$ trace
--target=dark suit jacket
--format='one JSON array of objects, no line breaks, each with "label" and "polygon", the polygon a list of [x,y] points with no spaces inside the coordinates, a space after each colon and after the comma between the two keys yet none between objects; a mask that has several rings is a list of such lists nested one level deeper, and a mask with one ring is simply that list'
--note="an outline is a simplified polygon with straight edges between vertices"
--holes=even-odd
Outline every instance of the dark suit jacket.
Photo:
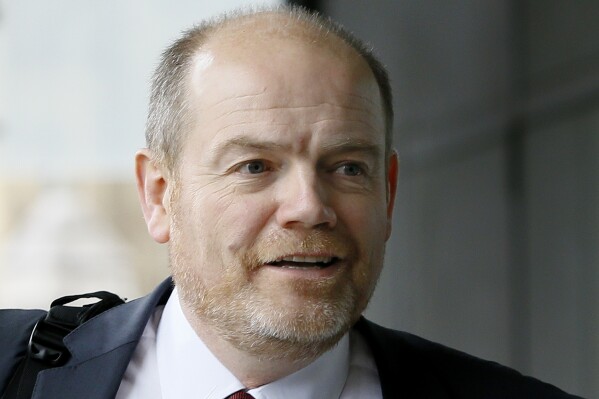
[{"label": "dark suit jacket", "polygon": [[[504,398],[576,398],[549,385],[492,362],[485,361],[431,342],[407,333],[387,329],[361,318],[355,327],[365,338],[373,353],[378,370],[384,398],[483,398],[487,399]],[[150,295],[113,308],[92,319],[75,330],[63,339],[72,357],[64,366],[46,370],[39,373],[33,395],[37,399],[107,399],[115,396],[126,368],[149,318],[157,305],[165,303],[171,293],[172,283],[168,278]],[[3,392],[19,361],[25,352],[29,334],[36,321],[46,314],[42,311],[2,310],[0,314],[0,392]]]}]

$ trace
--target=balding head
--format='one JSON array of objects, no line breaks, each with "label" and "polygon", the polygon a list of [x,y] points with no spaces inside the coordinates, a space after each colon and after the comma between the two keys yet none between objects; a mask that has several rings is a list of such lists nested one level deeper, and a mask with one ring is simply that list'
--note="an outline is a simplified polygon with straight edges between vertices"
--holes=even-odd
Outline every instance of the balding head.
[{"label": "balding head", "polygon": [[[162,59],[154,75],[146,131],[146,142],[156,160],[171,173],[175,173],[184,140],[195,120],[190,111],[193,97],[191,80],[201,78],[197,73],[216,52],[231,62],[256,56],[260,50],[263,62],[268,63],[268,57],[276,57],[276,46],[297,46],[307,48],[319,49],[342,62],[363,64],[377,84],[381,99],[387,152],[391,150],[393,116],[391,92],[386,70],[367,47],[350,33],[333,22],[299,8],[278,7],[265,9],[238,11],[204,22],[188,31],[163,53]],[[299,59],[291,62],[303,62]]]}]

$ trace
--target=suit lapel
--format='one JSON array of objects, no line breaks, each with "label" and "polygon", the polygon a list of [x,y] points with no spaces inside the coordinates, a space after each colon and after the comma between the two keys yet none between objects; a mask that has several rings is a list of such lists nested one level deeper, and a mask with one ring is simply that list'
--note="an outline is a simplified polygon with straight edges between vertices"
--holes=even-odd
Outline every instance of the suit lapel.
[{"label": "suit lapel", "polygon": [[64,342],[71,354],[71,358],[64,366],[43,371],[39,373],[32,398],[37,399],[50,398],[73,399],[77,398],[96,399],[114,398],[130,359],[150,317],[157,305],[165,303],[172,289],[172,282],[170,277],[154,290],[150,295],[110,309],[82,325],[65,337]]},{"label": "suit lapel", "polygon": [[443,389],[443,385],[434,374],[421,353],[418,353],[408,341],[403,333],[381,327],[361,317],[355,327],[366,340],[374,357],[378,372],[384,399],[402,397],[414,399],[420,398],[424,399],[431,398],[449,398],[447,392]]}]

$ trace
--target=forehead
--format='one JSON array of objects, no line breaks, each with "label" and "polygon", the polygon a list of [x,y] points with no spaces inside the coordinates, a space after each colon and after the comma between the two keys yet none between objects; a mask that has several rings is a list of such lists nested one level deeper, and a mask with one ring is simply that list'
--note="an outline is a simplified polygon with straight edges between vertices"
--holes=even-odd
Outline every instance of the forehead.
[{"label": "forehead", "polygon": [[[272,89],[276,83],[290,90],[294,80],[306,82],[312,81],[314,86],[322,82],[327,83],[328,88],[341,90],[362,85],[361,90],[370,85],[373,93],[364,93],[376,97],[380,94],[369,65],[357,52],[338,37],[304,21],[293,19],[288,16],[274,13],[265,13],[231,22],[210,36],[196,55],[195,62],[190,75],[193,93],[203,97],[202,89],[227,77],[234,79],[235,87],[230,87],[240,92],[253,82],[262,80],[261,84],[270,83]],[[217,88],[225,90],[227,85],[222,84]]]},{"label": "forehead", "polygon": [[196,55],[190,75],[190,101],[195,132],[215,139],[212,133],[218,132],[221,137],[233,127],[237,131],[243,126],[249,129],[251,125],[261,124],[271,129],[277,125],[314,126],[320,120],[328,119],[327,127],[342,127],[352,121],[354,131],[361,125],[383,138],[384,122],[379,89],[369,67],[356,51],[334,36],[323,37],[299,33],[274,31],[271,26],[250,28],[242,25],[231,32],[220,33],[211,38]]},{"label": "forehead", "polygon": [[286,102],[290,106],[310,105],[304,102],[311,100],[317,102],[329,98],[345,102],[365,102],[376,108],[381,108],[379,89],[369,68],[361,63],[359,58],[351,59],[338,57],[321,48],[313,48],[302,43],[269,43],[269,48],[259,47],[252,51],[247,48],[239,52],[233,52],[231,48],[224,50],[220,48],[207,48],[196,55],[194,65],[190,75],[190,92],[192,101],[201,108],[217,104],[226,99],[240,99],[244,96],[253,96],[253,101],[272,99],[278,102]]}]

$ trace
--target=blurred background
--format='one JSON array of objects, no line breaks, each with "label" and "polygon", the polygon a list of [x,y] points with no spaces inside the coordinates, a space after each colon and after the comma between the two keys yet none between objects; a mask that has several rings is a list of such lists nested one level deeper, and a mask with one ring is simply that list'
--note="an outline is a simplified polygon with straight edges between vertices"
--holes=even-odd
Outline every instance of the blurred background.
[{"label": "blurred background", "polygon": [[[402,164],[393,236],[388,245],[386,267],[367,315],[373,320],[508,365],[586,397],[599,397],[599,23],[599,2],[579,0],[488,0],[482,1],[317,0],[293,2],[328,14],[371,43],[392,73],[397,118],[395,134]],[[144,294],[168,274],[166,248],[153,243],[146,233],[133,182],[133,153],[142,146],[150,76],[161,51],[184,29],[199,20],[250,1],[156,1],[0,0],[0,307],[46,307],[57,296],[107,288],[131,299]]]}]

